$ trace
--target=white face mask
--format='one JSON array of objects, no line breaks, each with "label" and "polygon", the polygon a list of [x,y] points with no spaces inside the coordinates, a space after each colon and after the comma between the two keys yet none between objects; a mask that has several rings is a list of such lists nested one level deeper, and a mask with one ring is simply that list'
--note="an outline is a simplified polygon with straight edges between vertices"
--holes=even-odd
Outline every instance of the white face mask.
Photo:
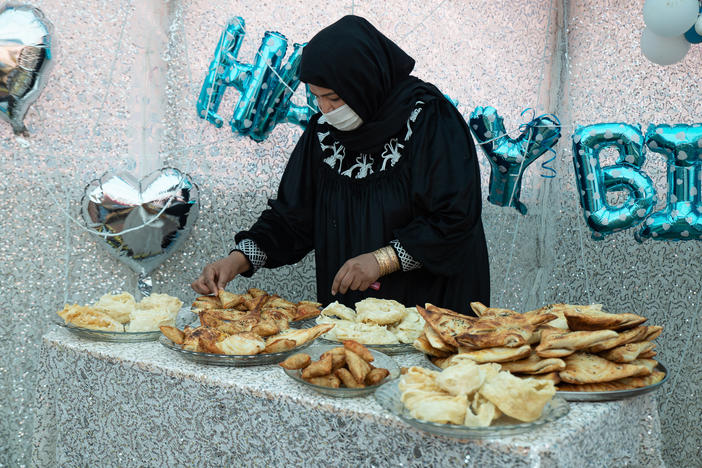
[{"label": "white face mask", "polygon": [[326,120],[332,126],[341,131],[348,131],[353,130],[359,127],[363,124],[363,120],[346,104],[343,105],[328,113],[323,113]]}]

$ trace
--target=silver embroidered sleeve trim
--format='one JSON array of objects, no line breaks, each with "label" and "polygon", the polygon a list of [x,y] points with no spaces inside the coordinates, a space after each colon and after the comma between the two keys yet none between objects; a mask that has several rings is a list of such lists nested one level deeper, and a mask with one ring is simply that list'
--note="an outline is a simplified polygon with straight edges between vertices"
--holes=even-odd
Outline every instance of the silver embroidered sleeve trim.
[{"label": "silver embroidered sleeve trim", "polygon": [[264,266],[267,260],[267,256],[252,239],[242,239],[236,246],[234,250],[241,251],[248,259],[251,264],[252,269],[252,273],[254,273],[262,267]]},{"label": "silver embroidered sleeve trim", "polygon": [[405,250],[397,239],[393,239],[390,243],[395,250],[397,254],[400,261],[401,265],[403,271],[409,271],[417,269],[422,267],[422,264],[416,260]]}]

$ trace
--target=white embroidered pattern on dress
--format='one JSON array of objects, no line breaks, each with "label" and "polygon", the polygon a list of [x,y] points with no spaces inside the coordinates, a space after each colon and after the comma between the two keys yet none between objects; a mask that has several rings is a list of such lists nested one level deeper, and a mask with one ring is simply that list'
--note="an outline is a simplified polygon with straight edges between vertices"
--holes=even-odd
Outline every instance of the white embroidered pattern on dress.
[{"label": "white embroidered pattern on dress", "polygon": [[245,255],[251,264],[252,274],[265,265],[267,260],[267,256],[252,239],[242,239],[236,246],[233,251],[240,251]]},{"label": "white embroidered pattern on dress", "polygon": [[409,271],[417,269],[422,267],[422,264],[411,256],[403,247],[397,239],[393,239],[390,243],[395,250],[397,254],[401,264],[402,271]]},{"label": "white embroidered pattern on dress", "polygon": [[[333,169],[336,169],[338,173],[346,177],[360,179],[374,173],[373,167],[374,159],[370,154],[362,154],[355,159],[356,163],[352,165],[347,169],[342,172],[342,167],[346,153],[346,149],[339,141],[331,140],[328,145],[324,142],[330,135],[330,131],[318,132],[317,134],[323,154],[323,161]],[[387,163],[390,162],[390,167],[395,166],[402,156],[401,149],[405,148],[404,144],[399,142],[399,138],[395,137],[385,144],[383,152],[380,156],[382,159],[382,164],[380,168],[375,168],[379,173],[388,169]],[[407,121],[407,131],[403,141],[405,143],[409,140],[412,135],[412,125],[416,120],[421,110],[422,101],[417,101],[417,106],[411,113]],[[319,124],[325,124],[326,120],[323,115],[318,121]]]}]

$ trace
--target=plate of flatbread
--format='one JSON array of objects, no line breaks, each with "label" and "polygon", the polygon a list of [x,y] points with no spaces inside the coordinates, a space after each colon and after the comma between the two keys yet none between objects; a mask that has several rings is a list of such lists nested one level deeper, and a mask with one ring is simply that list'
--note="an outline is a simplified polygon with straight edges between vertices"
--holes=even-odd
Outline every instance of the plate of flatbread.
[{"label": "plate of flatbread", "polygon": [[[530,432],[539,427],[557,420],[569,412],[568,402],[557,396],[546,402],[539,416],[535,419],[525,422],[503,415],[489,425],[479,425],[475,420],[483,416],[484,411],[477,410],[475,415],[471,414],[471,425],[455,424],[459,421],[447,422],[438,422],[421,418],[406,406],[407,395],[403,404],[403,393],[400,379],[383,384],[373,395],[380,406],[413,427],[434,434],[457,438],[478,439],[497,438]],[[421,413],[436,415],[437,411],[434,407],[441,404],[447,412],[451,413],[455,412],[466,413],[467,409],[454,401],[457,397],[447,396],[433,396],[424,398],[421,405]],[[463,419],[459,413],[458,419]],[[468,407],[472,406],[469,401]]]},{"label": "plate of flatbread", "polygon": [[656,390],[665,382],[668,374],[664,366],[654,359],[657,353],[655,339],[663,332],[663,327],[644,324],[648,318],[632,313],[609,313],[598,304],[585,305],[553,304],[523,314],[512,310],[487,307],[479,303],[470,303],[477,317],[468,317],[428,304],[419,310],[426,320],[424,332],[413,345],[425,354],[428,366],[433,369],[445,369],[469,359],[479,364],[494,363],[518,377],[553,381],[560,396],[571,401],[601,401],[627,398]]}]

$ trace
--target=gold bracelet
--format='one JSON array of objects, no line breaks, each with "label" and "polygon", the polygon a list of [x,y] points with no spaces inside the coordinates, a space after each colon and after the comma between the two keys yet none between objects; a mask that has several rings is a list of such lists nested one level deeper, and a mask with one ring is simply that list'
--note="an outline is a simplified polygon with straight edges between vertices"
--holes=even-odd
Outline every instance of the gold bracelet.
[{"label": "gold bracelet", "polygon": [[384,276],[399,270],[401,268],[399,260],[395,251],[391,246],[385,246],[373,252],[375,258],[379,265],[380,276]]}]

